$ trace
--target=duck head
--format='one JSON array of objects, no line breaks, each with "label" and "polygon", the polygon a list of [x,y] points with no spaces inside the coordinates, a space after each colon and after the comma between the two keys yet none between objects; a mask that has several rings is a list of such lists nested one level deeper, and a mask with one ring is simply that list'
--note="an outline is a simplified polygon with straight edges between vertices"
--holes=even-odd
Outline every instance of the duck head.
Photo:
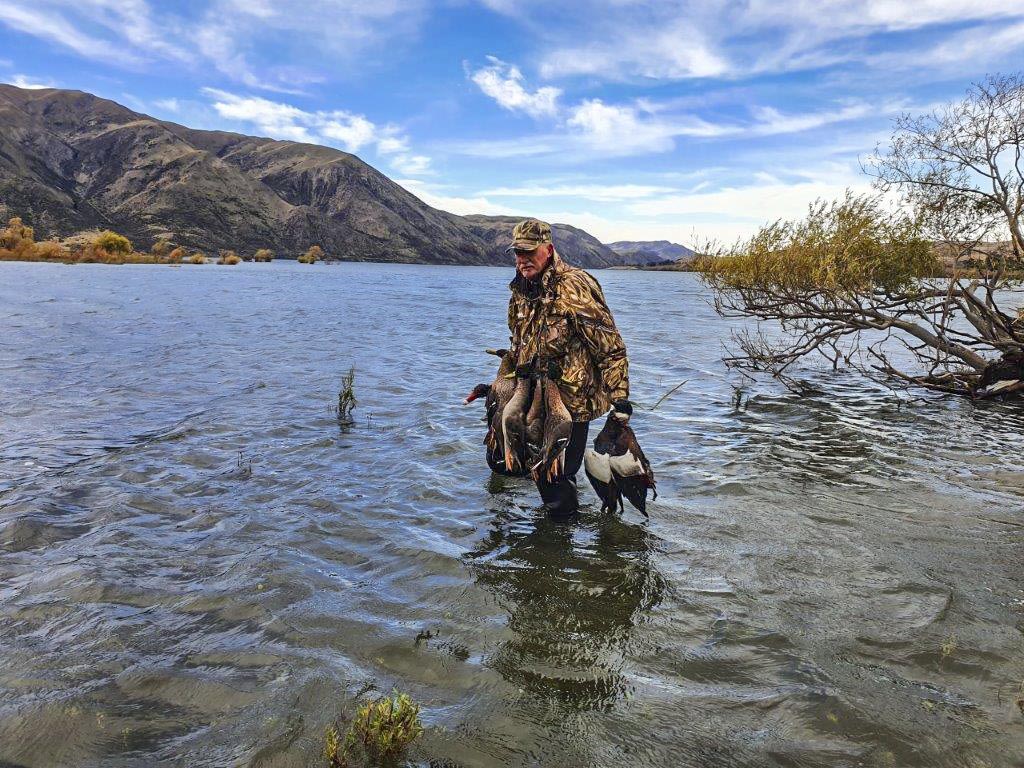
[{"label": "duck head", "polygon": [[486,397],[489,393],[492,386],[488,384],[477,384],[466,397],[463,404],[468,404],[481,397]]}]

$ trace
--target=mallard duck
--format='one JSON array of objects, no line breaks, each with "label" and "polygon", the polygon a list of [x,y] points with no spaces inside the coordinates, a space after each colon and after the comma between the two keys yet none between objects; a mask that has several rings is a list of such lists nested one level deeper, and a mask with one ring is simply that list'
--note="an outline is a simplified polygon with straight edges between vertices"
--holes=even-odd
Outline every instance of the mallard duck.
[{"label": "mallard duck", "polygon": [[656,484],[653,471],[628,423],[628,418],[614,412],[609,415],[604,426],[593,442],[593,448],[586,451],[584,457],[585,472],[595,491],[602,500],[602,511],[623,510],[622,495],[647,518],[646,499],[648,489],[653,491],[653,499],[657,498]]},{"label": "mallard duck", "polygon": [[511,398],[500,413],[501,429],[505,466],[510,472],[523,467],[526,449],[526,419],[532,386],[532,378],[526,373],[517,370],[515,389]]},{"label": "mallard duck", "polygon": [[481,397],[485,397],[485,421],[488,425],[488,430],[483,441],[491,454],[496,453],[502,446],[501,429],[501,413],[515,390],[514,369],[510,355],[506,349],[486,349],[488,353],[498,356],[501,362],[494,380],[491,384],[477,384],[463,402],[468,404]]},{"label": "mallard duck", "polygon": [[542,392],[544,406],[543,433],[543,442],[540,454],[540,459],[532,468],[535,479],[539,478],[541,472],[545,472],[548,482],[554,482],[564,469],[564,451],[570,439],[572,430],[572,420],[571,415],[562,400],[557,384],[549,378],[543,378],[537,383]]},{"label": "mallard duck", "polygon": [[535,452],[540,449],[543,442],[544,419],[546,412],[546,408],[544,400],[544,390],[541,382],[535,380],[531,396],[531,404],[526,416],[526,442],[533,448]]}]

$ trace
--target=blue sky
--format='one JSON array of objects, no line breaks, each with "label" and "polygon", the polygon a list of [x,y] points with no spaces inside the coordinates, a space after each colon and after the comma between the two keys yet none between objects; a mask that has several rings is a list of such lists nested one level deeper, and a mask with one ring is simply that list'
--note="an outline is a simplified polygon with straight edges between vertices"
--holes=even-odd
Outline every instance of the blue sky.
[{"label": "blue sky", "polygon": [[1024,51],[1024,0],[991,0],[987,3],[946,0],[634,1],[426,0],[181,0],[0,0],[0,82],[87,90],[148,114],[186,124],[324,144],[354,152],[435,206],[458,213],[533,215],[582,227],[603,239],[732,240],[775,218],[800,216],[811,201],[869,187],[858,163],[888,136],[892,118],[902,111],[923,112],[958,96],[985,73],[1015,71]]}]

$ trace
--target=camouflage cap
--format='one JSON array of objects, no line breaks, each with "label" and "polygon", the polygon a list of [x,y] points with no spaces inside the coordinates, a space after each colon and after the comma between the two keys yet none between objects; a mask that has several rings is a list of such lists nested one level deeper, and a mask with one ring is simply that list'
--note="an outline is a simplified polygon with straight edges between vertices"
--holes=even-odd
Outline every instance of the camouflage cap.
[{"label": "camouflage cap", "polygon": [[507,250],[533,250],[543,244],[552,242],[551,227],[548,223],[533,218],[518,222],[513,231],[513,241]]}]

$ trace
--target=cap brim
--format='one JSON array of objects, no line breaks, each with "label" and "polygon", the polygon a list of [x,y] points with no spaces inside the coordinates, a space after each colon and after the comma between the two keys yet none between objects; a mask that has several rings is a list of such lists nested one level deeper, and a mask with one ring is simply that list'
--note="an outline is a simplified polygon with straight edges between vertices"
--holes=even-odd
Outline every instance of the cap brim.
[{"label": "cap brim", "polygon": [[546,241],[538,242],[534,240],[515,240],[505,251],[519,250],[526,251],[531,251],[535,250],[542,245],[546,244],[551,241]]},{"label": "cap brim", "polygon": [[511,245],[506,248],[506,253],[510,253],[514,251],[532,251],[539,247],[541,244],[533,241],[514,241]]}]

